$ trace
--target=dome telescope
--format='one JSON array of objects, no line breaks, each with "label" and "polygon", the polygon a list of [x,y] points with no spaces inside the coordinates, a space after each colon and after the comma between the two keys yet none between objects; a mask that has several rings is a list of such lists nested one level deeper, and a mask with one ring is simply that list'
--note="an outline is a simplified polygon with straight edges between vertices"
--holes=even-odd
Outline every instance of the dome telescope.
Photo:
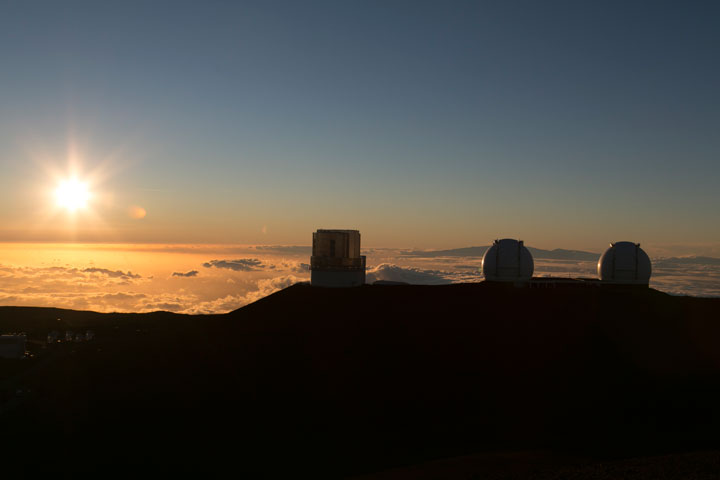
[{"label": "dome telescope", "polygon": [[597,265],[598,276],[603,283],[629,285],[649,285],[652,270],[651,261],[649,257],[644,250],[640,248],[640,244],[626,241],[612,243],[600,258]]},{"label": "dome telescope", "polygon": [[524,246],[523,241],[512,239],[504,239],[500,240],[495,240],[493,244],[485,253],[482,260],[482,272],[486,280],[496,282],[527,282],[532,278],[534,267],[532,255],[528,249]]}]

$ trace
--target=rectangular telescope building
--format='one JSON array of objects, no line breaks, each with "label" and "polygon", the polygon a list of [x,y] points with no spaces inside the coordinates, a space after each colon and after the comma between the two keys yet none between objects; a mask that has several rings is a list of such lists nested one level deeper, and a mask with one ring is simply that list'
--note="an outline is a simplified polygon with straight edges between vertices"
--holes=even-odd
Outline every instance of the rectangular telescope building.
[{"label": "rectangular telescope building", "polygon": [[311,272],[311,282],[312,286],[333,287],[348,287],[364,285],[365,281],[366,257],[360,255],[360,234],[358,230],[329,230],[319,229],[313,235],[312,253],[310,266]]}]

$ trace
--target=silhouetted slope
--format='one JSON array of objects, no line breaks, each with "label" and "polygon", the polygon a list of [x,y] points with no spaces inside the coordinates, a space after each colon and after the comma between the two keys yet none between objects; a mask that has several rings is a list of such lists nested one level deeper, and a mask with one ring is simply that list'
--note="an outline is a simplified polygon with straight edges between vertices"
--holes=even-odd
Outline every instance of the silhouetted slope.
[{"label": "silhouetted slope", "polygon": [[[32,392],[11,414],[0,414],[7,432],[22,440],[11,446],[21,458],[40,454],[48,460],[34,466],[56,470],[66,456],[82,455],[86,462],[73,468],[149,469],[158,472],[213,469],[230,466],[233,470],[276,473],[312,470],[315,476],[340,476],[475,452],[542,448],[597,459],[717,447],[720,418],[720,300],[669,296],[650,289],[513,289],[484,283],[440,286],[368,286],[351,289],[322,289],[298,284],[227,315],[198,317],[160,313],[144,315],[100,314],[42,309],[0,309],[0,328],[24,323],[31,336],[43,337],[53,321],[96,330],[97,340],[88,344],[58,345],[38,352],[32,369],[19,378]],[[30,451],[19,447],[24,441],[34,445]]]}]

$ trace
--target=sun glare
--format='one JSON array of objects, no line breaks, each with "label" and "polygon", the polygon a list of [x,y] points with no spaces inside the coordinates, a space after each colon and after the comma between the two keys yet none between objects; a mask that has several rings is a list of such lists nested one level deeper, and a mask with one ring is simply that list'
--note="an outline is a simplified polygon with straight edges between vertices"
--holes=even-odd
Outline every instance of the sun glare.
[{"label": "sun glare", "polygon": [[86,208],[91,195],[88,189],[87,184],[76,179],[69,179],[61,182],[55,190],[55,198],[57,206],[72,212],[77,211],[75,210]]}]

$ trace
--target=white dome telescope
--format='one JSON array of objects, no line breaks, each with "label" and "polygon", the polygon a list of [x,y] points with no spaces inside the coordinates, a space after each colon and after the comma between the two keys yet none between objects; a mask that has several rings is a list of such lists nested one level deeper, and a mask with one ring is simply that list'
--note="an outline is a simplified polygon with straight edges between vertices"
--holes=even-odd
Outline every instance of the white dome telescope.
[{"label": "white dome telescope", "polygon": [[609,283],[632,285],[648,285],[649,283],[652,268],[650,259],[646,253],[640,248],[640,244],[624,241],[620,242],[612,243],[599,259],[597,267],[598,275],[601,281]]},{"label": "white dome telescope", "polygon": [[482,262],[482,272],[486,280],[490,281],[507,282],[520,282],[529,281],[532,277],[534,269],[534,264],[532,256],[529,250],[524,246],[523,241],[519,241],[514,239],[504,239],[500,240],[495,240],[494,244],[485,252]]}]

